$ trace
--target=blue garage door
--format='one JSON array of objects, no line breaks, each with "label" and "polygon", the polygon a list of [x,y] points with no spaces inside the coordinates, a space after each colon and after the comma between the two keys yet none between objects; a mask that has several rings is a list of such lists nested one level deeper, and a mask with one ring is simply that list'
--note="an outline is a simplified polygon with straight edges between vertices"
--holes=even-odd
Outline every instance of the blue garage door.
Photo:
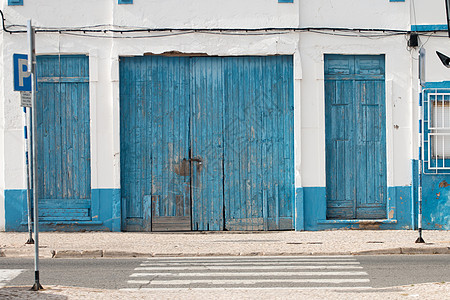
[{"label": "blue garage door", "polygon": [[123,227],[127,230],[159,231],[168,230],[253,230],[292,229],[294,179],[293,164],[293,95],[292,56],[256,57],[175,57],[147,56],[121,58],[120,66],[121,94],[121,174]]},{"label": "blue garage door", "polygon": [[326,120],[326,167],[327,219],[371,219],[386,218],[386,202],[387,192],[386,159],[385,94],[384,56],[325,55],[325,98]]},{"label": "blue garage door", "polygon": [[89,64],[88,57],[84,55],[64,55],[60,56],[37,56],[37,72],[38,84],[36,116],[38,135],[38,168],[39,184],[38,188],[40,205],[39,212],[42,221],[84,221],[91,220],[90,133],[89,94]]}]

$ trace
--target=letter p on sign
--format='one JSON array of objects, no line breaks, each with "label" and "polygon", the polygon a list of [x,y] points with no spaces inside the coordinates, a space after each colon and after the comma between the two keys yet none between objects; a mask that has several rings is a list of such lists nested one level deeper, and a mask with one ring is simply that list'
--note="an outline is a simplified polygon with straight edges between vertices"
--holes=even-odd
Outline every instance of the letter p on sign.
[{"label": "letter p on sign", "polygon": [[17,91],[31,91],[31,74],[28,70],[28,62],[27,55],[21,54],[13,54],[13,59],[14,81],[14,90]]}]

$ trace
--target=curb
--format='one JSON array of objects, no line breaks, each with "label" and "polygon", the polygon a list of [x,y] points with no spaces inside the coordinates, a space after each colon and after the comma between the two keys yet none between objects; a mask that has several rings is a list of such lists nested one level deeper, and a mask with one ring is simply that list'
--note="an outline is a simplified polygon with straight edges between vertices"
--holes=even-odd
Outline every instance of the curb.
[{"label": "curb", "polygon": [[[416,247],[400,247],[396,248],[380,249],[375,250],[332,252],[281,252],[262,252],[218,253],[209,252],[205,253],[148,253],[122,251],[102,250],[51,250],[50,253],[43,252],[40,257],[47,258],[120,258],[158,257],[203,257],[234,256],[322,256],[356,255],[427,255],[450,254],[450,247],[432,247],[428,248]],[[34,254],[28,251],[23,251],[11,249],[0,250],[0,257],[34,257]]]},{"label": "curb", "polygon": [[410,247],[410,248],[404,247],[406,248],[400,248],[403,255],[404,254],[450,254],[450,247],[439,247],[421,248]]},{"label": "curb", "polygon": [[394,254],[417,255],[440,254],[450,254],[450,247],[432,247],[428,248],[418,247],[401,247],[397,248],[384,249],[374,250],[369,250],[354,252],[351,253],[354,255],[384,255]]},{"label": "curb", "polygon": [[[42,251],[40,256],[44,258],[126,258],[149,257],[180,257],[235,256],[313,256],[356,255],[417,255],[450,254],[450,247],[397,247],[399,248],[378,249],[374,250],[352,251],[330,252],[251,252],[229,253],[220,252],[194,253],[147,253],[123,251],[103,250],[52,250],[48,252]],[[15,249],[2,249],[0,252],[0,257],[34,257],[34,253],[30,251],[26,251]]]}]

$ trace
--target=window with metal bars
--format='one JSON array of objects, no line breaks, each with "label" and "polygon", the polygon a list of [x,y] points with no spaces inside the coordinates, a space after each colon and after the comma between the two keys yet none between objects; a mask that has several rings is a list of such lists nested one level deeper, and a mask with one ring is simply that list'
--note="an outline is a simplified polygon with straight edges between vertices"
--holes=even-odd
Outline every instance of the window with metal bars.
[{"label": "window with metal bars", "polygon": [[450,90],[438,89],[428,89],[424,91],[423,98],[423,152],[424,171],[428,173],[446,173],[450,172]]}]

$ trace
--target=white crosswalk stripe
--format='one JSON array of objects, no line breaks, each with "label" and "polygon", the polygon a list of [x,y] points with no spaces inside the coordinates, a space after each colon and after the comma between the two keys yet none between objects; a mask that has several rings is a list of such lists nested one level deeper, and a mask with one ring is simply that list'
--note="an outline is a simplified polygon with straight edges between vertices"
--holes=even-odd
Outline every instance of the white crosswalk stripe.
[{"label": "white crosswalk stripe", "polygon": [[368,275],[354,256],[310,256],[272,257],[256,256],[254,257],[195,257],[189,258],[185,257],[171,258],[149,258],[142,262],[131,275],[127,283],[129,288],[123,289],[130,291],[152,289],[172,290],[193,289],[311,289],[333,289],[337,290],[361,288],[370,288]]},{"label": "white crosswalk stripe", "polygon": [[20,269],[0,269],[0,288],[1,288],[7,285],[8,282],[16,277],[26,270]]}]

